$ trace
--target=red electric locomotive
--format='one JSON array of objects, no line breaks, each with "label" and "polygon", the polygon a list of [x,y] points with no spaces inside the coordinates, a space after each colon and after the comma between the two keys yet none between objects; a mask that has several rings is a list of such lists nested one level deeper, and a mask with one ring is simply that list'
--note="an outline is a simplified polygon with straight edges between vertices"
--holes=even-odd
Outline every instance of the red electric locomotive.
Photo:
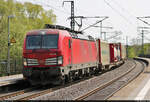
[{"label": "red electric locomotive", "polygon": [[102,70],[107,70],[112,63],[115,63],[126,58],[126,51],[125,46],[122,46],[121,43],[117,44],[110,44],[106,42],[99,39],[96,40],[90,36],[85,36],[81,33],[83,32],[75,31],[74,31],[68,28],[62,26],[46,24],[46,29],[36,30],[35,30],[28,32],[24,41],[23,50],[23,59],[24,63],[23,68],[23,75],[25,79],[29,81],[32,85],[42,84],[43,85],[50,83],[53,84],[57,84],[64,83],[68,81],[71,81],[77,78],[81,78],[84,76],[88,76],[93,74],[98,73]]},{"label": "red electric locomotive", "polygon": [[23,74],[24,78],[28,80],[32,85],[42,84],[46,84],[50,83],[55,84],[63,83],[66,81],[70,81],[76,78],[76,77],[80,77],[84,75],[92,74],[100,71],[99,63],[98,58],[98,53],[97,44],[95,40],[90,36],[87,37],[83,36],[81,32],[73,31],[68,28],[60,26],[55,26],[47,24],[46,25],[47,29],[35,30],[28,32],[24,41],[23,50],[23,59],[24,63],[23,70]]}]

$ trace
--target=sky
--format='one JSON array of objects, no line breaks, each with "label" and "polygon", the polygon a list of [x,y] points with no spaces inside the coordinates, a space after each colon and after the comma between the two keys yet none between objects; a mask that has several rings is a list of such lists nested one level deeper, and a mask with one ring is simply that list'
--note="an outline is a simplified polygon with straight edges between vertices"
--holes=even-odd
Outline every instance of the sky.
[{"label": "sky", "polygon": [[[150,5],[150,0],[74,0],[74,10],[75,16],[95,17],[96,16],[106,16],[110,17],[102,22],[102,23],[104,27],[113,27],[113,29],[103,28],[102,31],[107,33],[106,34],[106,38],[111,38],[115,33],[113,32],[117,31],[121,31],[122,33],[121,35],[109,40],[109,42],[121,42],[125,44],[126,44],[126,37],[128,37],[128,43],[133,43],[133,37],[134,39],[138,39],[140,45],[141,41],[141,36],[140,31],[142,31],[136,28],[139,27],[150,27],[141,21],[136,18],[137,17],[141,17],[150,16],[150,10],[149,3]],[[62,4],[64,0],[16,0],[16,1],[24,3],[25,2],[33,2],[31,3],[42,5],[45,10],[47,10],[52,9],[56,15],[57,17],[57,25],[61,25],[65,26],[70,27],[70,20],[66,19],[71,16],[69,15],[71,14],[70,10],[71,6],[70,3],[66,3],[63,7]],[[94,37],[100,37],[100,27],[92,27],[84,31],[86,35],[90,35]],[[83,19],[83,25],[81,29],[81,30],[93,24],[99,20],[103,19],[101,18],[89,18],[87,19]],[[145,38],[144,43],[150,42],[150,34],[146,33],[148,34],[145,34]],[[142,20],[143,20],[150,23],[150,18],[142,18]],[[80,19],[77,19],[77,22],[80,23]],[[78,28],[76,25],[76,30],[78,30]],[[104,36],[102,36],[102,39],[104,39]],[[97,24],[97,26],[101,25]]]}]

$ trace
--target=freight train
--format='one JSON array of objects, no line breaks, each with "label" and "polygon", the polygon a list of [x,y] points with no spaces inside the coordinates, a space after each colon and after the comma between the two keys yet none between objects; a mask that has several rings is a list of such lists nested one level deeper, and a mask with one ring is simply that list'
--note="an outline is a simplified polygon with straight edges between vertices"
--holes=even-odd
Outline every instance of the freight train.
[{"label": "freight train", "polygon": [[74,31],[66,27],[55,25],[46,24],[46,28],[45,29],[35,30],[29,31],[26,35],[23,46],[23,77],[33,85],[43,84],[41,85],[50,84],[58,84],[72,81],[76,79],[77,78],[81,78],[85,76],[88,76],[93,75],[108,69],[110,68],[110,65],[115,65],[120,62],[124,61],[126,58],[126,47],[120,43],[108,43],[99,39],[94,39],[93,37],[89,36],[84,36],[82,32],[78,31]]}]

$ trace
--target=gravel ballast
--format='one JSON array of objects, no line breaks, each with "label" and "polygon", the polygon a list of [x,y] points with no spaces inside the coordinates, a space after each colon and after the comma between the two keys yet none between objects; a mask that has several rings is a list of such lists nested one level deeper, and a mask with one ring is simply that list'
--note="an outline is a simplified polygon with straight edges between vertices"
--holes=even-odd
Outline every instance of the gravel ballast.
[{"label": "gravel ballast", "polygon": [[96,76],[92,78],[72,85],[64,88],[62,88],[53,92],[40,96],[32,99],[30,100],[72,100],[94,89],[95,89],[95,88],[100,86],[121,75],[131,69],[136,64],[132,61],[134,60],[129,60],[124,63],[126,64],[124,64],[118,68],[117,68],[114,70],[110,71],[98,76]]}]

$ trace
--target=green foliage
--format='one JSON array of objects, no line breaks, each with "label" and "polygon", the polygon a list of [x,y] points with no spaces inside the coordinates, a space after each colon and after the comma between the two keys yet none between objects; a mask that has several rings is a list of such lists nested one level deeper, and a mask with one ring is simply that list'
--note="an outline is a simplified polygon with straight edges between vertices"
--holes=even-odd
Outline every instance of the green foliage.
[{"label": "green foliage", "polygon": [[144,55],[150,55],[150,44],[145,44],[144,47]]},{"label": "green foliage", "polygon": [[[141,45],[132,45],[134,46],[129,46],[128,49],[128,57],[131,58],[136,57],[142,54],[142,52]],[[150,44],[148,43],[146,44],[144,44],[144,55],[150,55]]]},{"label": "green foliage", "polygon": [[135,51],[133,47],[129,47],[128,50],[128,55],[129,53],[128,57],[131,58],[135,57],[136,56]]},{"label": "green foliage", "polygon": [[7,59],[8,37],[8,16],[11,15],[15,15],[15,17],[14,18],[10,18],[10,38],[14,37],[16,41],[16,43],[12,45],[11,44],[10,55],[12,59],[14,59],[18,58],[19,60],[22,56],[22,47],[24,39],[25,36],[28,31],[34,29],[39,29],[43,28],[45,23],[54,24],[56,21],[56,16],[53,12],[52,10],[45,11],[42,7],[42,6],[39,5],[26,2],[27,3],[22,4],[18,2],[14,2],[13,0],[0,0],[0,59]]}]

